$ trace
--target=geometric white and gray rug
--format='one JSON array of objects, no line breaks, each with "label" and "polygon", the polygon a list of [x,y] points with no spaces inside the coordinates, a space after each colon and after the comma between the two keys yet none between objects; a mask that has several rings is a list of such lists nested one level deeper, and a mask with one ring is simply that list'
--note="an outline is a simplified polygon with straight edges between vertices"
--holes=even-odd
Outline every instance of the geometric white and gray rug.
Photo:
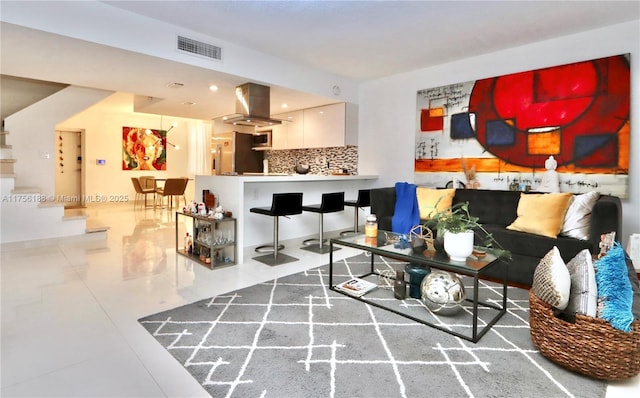
[{"label": "geometric white and gray rug", "polygon": [[[607,383],[567,371],[543,357],[534,349],[529,335],[527,290],[509,287],[508,292],[508,312],[475,344],[329,290],[327,265],[270,281],[142,318],[138,322],[181,363],[212,397],[332,397],[557,397],[596,398],[605,396]],[[363,254],[335,263],[335,273],[346,278],[367,272],[371,259]],[[482,294],[500,303],[502,289],[491,283],[481,281]],[[376,269],[402,268],[404,264],[376,257]],[[417,310],[429,311],[419,300],[409,298],[397,304],[415,306]],[[435,320],[444,324],[456,322],[444,316],[435,316]]]}]

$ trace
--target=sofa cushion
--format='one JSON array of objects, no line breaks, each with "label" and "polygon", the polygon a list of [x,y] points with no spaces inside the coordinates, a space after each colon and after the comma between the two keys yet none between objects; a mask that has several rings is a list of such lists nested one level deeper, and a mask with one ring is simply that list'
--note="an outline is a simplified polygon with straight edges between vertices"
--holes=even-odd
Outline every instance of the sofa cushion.
[{"label": "sofa cushion", "polygon": [[633,299],[632,312],[634,316],[635,321],[640,320],[640,282],[638,278],[638,275],[628,254],[626,257],[626,261],[628,277],[632,287],[633,293]]},{"label": "sofa cushion", "polygon": [[450,208],[456,191],[455,189],[435,189],[423,187],[416,187],[416,193],[421,221],[430,219],[433,212],[439,212]]},{"label": "sofa cushion", "polygon": [[[569,259],[573,257],[582,250],[587,249],[591,250],[592,246],[590,242],[577,239],[560,236],[554,238],[517,231],[507,229],[503,226],[486,224],[482,226],[487,232],[491,233],[494,238],[504,249],[508,250],[513,254],[519,254],[539,259],[555,246],[558,248],[563,258]],[[478,242],[481,242],[482,236],[479,236]]]},{"label": "sofa cushion", "polygon": [[453,200],[453,204],[464,202],[469,202],[469,210],[471,215],[479,218],[478,222],[481,224],[494,224],[504,227],[510,224],[516,219],[518,202],[519,202],[520,192],[516,191],[499,191],[475,189],[457,189]]},{"label": "sofa cushion", "polygon": [[378,220],[378,226],[380,230],[391,231],[392,227],[392,220],[396,199],[395,187],[384,187],[382,188],[373,188],[370,192],[370,213],[376,215]]},{"label": "sofa cushion", "polygon": [[560,235],[586,240],[590,240],[590,226],[591,214],[594,206],[600,196],[599,192],[594,191],[578,195],[574,195],[565,216],[563,226]]},{"label": "sofa cushion", "polygon": [[573,195],[572,193],[549,194],[526,194],[522,193],[520,198],[517,211],[517,217],[515,221],[506,228],[510,229],[555,238],[560,233],[569,204]]},{"label": "sofa cushion", "polygon": [[562,310],[566,308],[568,304],[571,286],[571,281],[569,272],[563,260],[557,247],[553,247],[540,261],[534,272],[533,283],[532,288],[536,296],[548,304],[558,309]]}]

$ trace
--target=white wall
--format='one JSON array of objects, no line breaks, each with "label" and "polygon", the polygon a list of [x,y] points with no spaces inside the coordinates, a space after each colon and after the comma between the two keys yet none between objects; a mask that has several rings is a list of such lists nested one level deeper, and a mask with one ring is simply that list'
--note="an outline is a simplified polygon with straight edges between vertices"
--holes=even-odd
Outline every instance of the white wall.
[{"label": "white wall", "polygon": [[633,155],[640,153],[640,128],[637,122],[640,118],[640,70],[638,60],[640,56],[640,20],[501,51],[433,67],[387,77],[362,84],[359,91],[360,103],[359,170],[362,174],[379,174],[378,186],[391,186],[398,181],[414,182],[414,145],[416,126],[416,98],[417,90],[484,78],[626,53],[631,53],[631,139],[629,181],[629,199],[623,199],[623,236],[619,239],[626,245],[629,234],[640,231],[640,156]]},{"label": "white wall", "polygon": [[[211,123],[196,120],[171,117],[163,117],[151,114],[133,113],[133,98],[131,94],[116,93],[103,101],[64,121],[55,127],[59,130],[85,130],[85,155],[84,166],[86,178],[85,183],[85,197],[128,195],[133,201],[135,193],[130,178],[144,175],[152,175],[158,178],[165,178],[185,176],[193,177],[196,172],[192,159],[196,158],[196,152],[206,150],[206,148],[197,148],[194,142],[194,126],[201,124],[210,135]],[[180,151],[167,145],[167,171],[131,170],[122,170],[122,127],[139,127],[168,130],[174,120],[178,124],[168,132],[167,141],[180,146]],[[193,199],[193,183],[188,185],[187,200]],[[129,101],[130,107],[116,107],[111,105]],[[106,165],[96,165],[97,158],[106,160]]]},{"label": "white wall", "polygon": [[98,102],[112,93],[107,91],[76,87],[68,87],[8,117],[5,122],[5,127],[9,134],[7,138],[7,144],[13,146],[13,154],[17,161],[14,168],[16,176],[16,187],[37,187],[41,193],[48,196],[55,194],[55,180],[54,176],[56,155],[55,146],[55,136],[56,124]]}]

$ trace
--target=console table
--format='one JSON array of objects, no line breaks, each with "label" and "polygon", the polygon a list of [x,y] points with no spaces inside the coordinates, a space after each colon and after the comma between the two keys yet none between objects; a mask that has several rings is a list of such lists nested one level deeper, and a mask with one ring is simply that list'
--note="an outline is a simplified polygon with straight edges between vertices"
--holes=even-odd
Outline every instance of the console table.
[{"label": "console table", "polygon": [[[450,260],[446,254],[439,252],[432,256],[414,252],[411,247],[405,247],[397,243],[403,235],[379,230],[377,238],[368,238],[363,234],[330,239],[329,284],[331,290],[378,307],[475,343],[499,320],[506,311],[507,293],[507,267],[505,267],[502,289],[502,306],[482,301],[479,281],[485,272],[501,260],[500,251],[486,249],[486,255],[481,258],[470,257],[464,262]],[[433,314],[420,299],[395,300],[392,291],[378,288],[360,297],[353,296],[336,289],[334,281],[338,276],[334,275],[333,258],[333,245],[352,247],[372,254],[370,272],[356,277],[376,283],[381,273],[374,269],[374,255],[390,258],[414,264],[419,264],[453,273],[466,275],[473,278],[473,293],[467,295],[466,302],[471,304],[461,310],[458,314],[449,316]],[[483,310],[482,321],[483,327],[479,328],[479,308]],[[353,277],[345,274],[338,283]],[[471,329],[471,334],[464,333],[464,329]]]}]

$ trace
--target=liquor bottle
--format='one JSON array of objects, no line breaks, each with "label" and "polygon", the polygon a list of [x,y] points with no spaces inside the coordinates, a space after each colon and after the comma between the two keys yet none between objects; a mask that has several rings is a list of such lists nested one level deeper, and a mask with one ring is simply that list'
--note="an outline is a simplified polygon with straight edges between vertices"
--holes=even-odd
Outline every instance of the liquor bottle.
[{"label": "liquor bottle", "polygon": [[188,252],[190,236],[189,232],[187,232],[184,238],[184,252]]},{"label": "liquor bottle", "polygon": [[397,299],[402,300],[406,299],[406,284],[404,280],[404,271],[398,270],[397,269],[393,288],[394,290],[394,297]]}]

